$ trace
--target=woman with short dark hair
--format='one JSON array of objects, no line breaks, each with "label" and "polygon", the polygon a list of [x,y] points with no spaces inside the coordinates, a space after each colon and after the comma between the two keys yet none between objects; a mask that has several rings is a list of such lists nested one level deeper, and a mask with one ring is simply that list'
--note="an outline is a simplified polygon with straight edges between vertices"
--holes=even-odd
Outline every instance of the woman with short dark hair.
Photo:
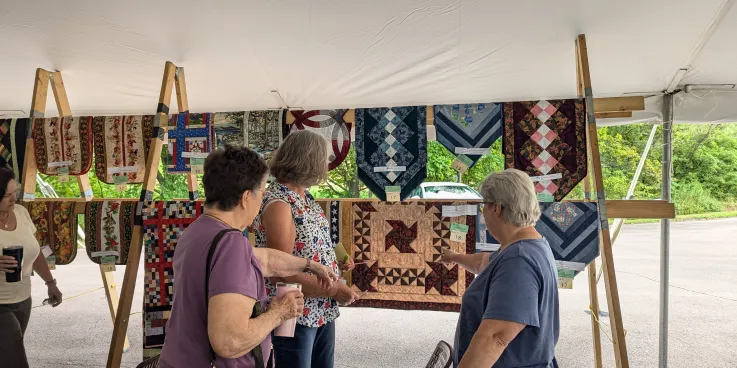
[{"label": "woman with short dark hair", "polygon": [[36,229],[27,210],[22,206],[16,203],[18,185],[11,170],[1,167],[0,172],[0,248],[15,246],[23,246],[23,257],[21,263],[21,280],[16,282],[6,282],[6,274],[12,274],[18,265],[15,258],[10,256],[5,256],[0,253],[0,358],[3,362],[2,366],[9,368],[24,368],[29,367],[23,341],[31,310],[31,272],[35,271],[44,281],[48,288],[49,300],[54,307],[62,303],[62,294],[56,286],[56,281],[53,277],[35,236]]},{"label": "woman with short dark hair", "polygon": [[[307,130],[290,133],[278,149],[270,162],[271,174],[275,179],[264,195],[262,208],[254,223],[254,230],[257,247],[273,248],[330,267],[335,273],[339,271],[328,222],[322,209],[309,192],[308,188],[325,180],[328,173],[328,143],[326,139]],[[298,318],[294,338],[274,337],[274,349],[277,367],[294,368],[307,368],[311,367],[332,368],[334,363],[335,329],[334,320],[339,317],[338,304],[349,305],[359,297],[351,288],[338,282],[329,289],[318,283],[313,275],[299,275],[286,278],[273,278],[266,283],[272,298],[275,294],[275,282],[280,281],[301,283],[305,299],[304,313]]]},{"label": "woman with short dark hair", "polygon": [[[293,291],[273,300],[266,311],[262,313],[267,299],[264,277],[284,277],[309,272],[317,276],[320,284],[329,287],[337,278],[334,272],[322,265],[269,249],[254,249],[242,232],[253,220],[260,208],[268,171],[267,165],[257,153],[247,148],[237,148],[229,145],[210,154],[205,161],[203,182],[206,200],[204,214],[188,227],[180,237],[173,257],[175,302],[167,326],[167,335],[159,362],[161,367],[210,367],[212,363],[219,367],[263,367],[269,360],[271,348],[270,332],[282,323],[303,314],[303,297],[301,292]],[[220,234],[220,239],[215,249],[210,266],[206,264],[211,245]],[[206,289],[206,266],[210,271],[209,281]],[[204,300],[203,289],[207,290],[207,305]]]}]

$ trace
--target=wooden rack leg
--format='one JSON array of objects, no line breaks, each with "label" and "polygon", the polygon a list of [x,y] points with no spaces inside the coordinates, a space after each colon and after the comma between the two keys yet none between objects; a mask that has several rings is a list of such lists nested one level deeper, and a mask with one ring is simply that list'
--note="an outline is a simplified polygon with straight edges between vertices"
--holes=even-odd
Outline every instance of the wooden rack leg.
[{"label": "wooden rack leg", "polygon": [[588,120],[589,143],[591,155],[590,159],[593,167],[593,175],[598,205],[600,212],[602,246],[601,251],[607,295],[616,364],[618,368],[629,368],[629,364],[625,339],[615,270],[606,207],[606,199],[603,182],[596,124],[596,120],[593,103],[593,97],[585,35],[579,35],[576,43],[578,60],[585,95]]},{"label": "wooden rack leg", "polygon": [[[118,308],[119,302],[119,298],[117,289],[117,285],[115,283],[114,273],[110,271],[105,271],[102,265],[100,265],[100,272],[103,283],[105,290],[107,300],[113,323],[115,322],[116,318],[116,312]],[[126,352],[129,348],[129,342],[126,334],[123,349]]]},{"label": "wooden rack leg", "polygon": [[[116,318],[108,355],[107,368],[119,368],[121,363],[125,337],[127,330],[143,245],[142,240],[143,230],[141,225],[137,224],[134,229],[121,292],[121,298]],[[153,199],[153,193],[155,186],[168,119],[169,105],[174,82],[176,67],[173,63],[167,61],[165,68],[154,127],[154,136],[148,157],[140,201],[149,201]]]},{"label": "wooden rack leg", "polygon": [[33,126],[33,122],[35,118],[43,118],[45,114],[49,82],[51,77],[51,73],[41,68],[37,68],[35,78],[34,89],[26,142],[24,169],[22,175],[23,197],[23,201],[32,201],[35,199],[37,167],[35,157],[35,144],[32,136]]},{"label": "wooden rack leg", "polygon": [[199,198],[198,185],[198,179],[196,174],[187,174],[187,182],[189,197],[190,200],[196,200]]}]

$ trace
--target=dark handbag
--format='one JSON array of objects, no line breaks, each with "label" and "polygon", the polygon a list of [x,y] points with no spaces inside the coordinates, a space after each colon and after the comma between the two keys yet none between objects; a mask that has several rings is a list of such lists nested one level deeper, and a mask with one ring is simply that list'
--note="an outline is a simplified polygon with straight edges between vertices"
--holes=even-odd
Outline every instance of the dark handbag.
[{"label": "dark handbag", "polygon": [[[242,234],[242,232],[236,229],[226,229],[219,232],[214,239],[210,246],[207,258],[205,278],[205,298],[206,312],[209,308],[209,283],[212,259],[217,246],[221,239],[226,233],[236,231]],[[259,343],[250,353],[254,355],[254,359],[257,367],[265,367],[264,362],[263,353]],[[262,312],[261,303],[257,300],[250,318],[258,317]],[[216,355],[211,344],[210,345],[210,363],[212,367],[215,367]]]}]

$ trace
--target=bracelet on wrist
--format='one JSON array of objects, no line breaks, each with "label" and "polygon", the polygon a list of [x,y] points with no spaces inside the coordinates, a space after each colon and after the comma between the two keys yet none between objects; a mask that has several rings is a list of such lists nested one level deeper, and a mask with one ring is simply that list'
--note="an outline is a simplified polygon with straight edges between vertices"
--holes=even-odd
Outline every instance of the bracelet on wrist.
[{"label": "bracelet on wrist", "polygon": [[309,259],[307,259],[307,262],[305,268],[303,269],[303,273],[306,273],[310,271],[311,269],[311,260]]},{"label": "bracelet on wrist", "polygon": [[58,284],[57,283],[56,279],[52,279],[51,281],[46,281],[45,284],[47,286],[54,285]]}]

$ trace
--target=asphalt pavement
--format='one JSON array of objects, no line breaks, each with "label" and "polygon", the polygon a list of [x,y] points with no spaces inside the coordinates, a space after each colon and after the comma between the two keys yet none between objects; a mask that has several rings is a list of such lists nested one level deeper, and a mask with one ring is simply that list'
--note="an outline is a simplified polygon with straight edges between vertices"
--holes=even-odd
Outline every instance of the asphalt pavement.
[{"label": "asphalt pavement", "polygon": [[[737,367],[737,248],[737,219],[673,223],[671,239],[669,367],[700,368]],[[67,299],[58,308],[34,307],[25,340],[31,368],[82,367],[104,367],[109,347],[112,324],[98,268],[81,250],[73,264],[56,268],[55,275]],[[454,313],[353,308],[343,308],[337,324],[336,368],[423,368],[438,340],[452,341],[458,315]],[[614,248],[614,253],[630,366],[634,368],[658,367],[660,224],[625,225]],[[582,274],[574,280],[573,290],[560,290],[561,334],[556,352],[561,368],[588,368],[593,366],[593,355],[587,278]],[[123,367],[135,367],[142,359],[142,340],[141,319],[143,271],[141,266],[128,331],[131,348],[123,356]],[[601,317],[604,367],[615,367],[612,345],[609,339],[608,317]],[[39,278],[33,277],[33,304],[38,307],[44,298],[45,287]],[[602,311],[607,311],[603,279],[598,286]],[[117,267],[116,282],[122,282],[124,267]]]}]

